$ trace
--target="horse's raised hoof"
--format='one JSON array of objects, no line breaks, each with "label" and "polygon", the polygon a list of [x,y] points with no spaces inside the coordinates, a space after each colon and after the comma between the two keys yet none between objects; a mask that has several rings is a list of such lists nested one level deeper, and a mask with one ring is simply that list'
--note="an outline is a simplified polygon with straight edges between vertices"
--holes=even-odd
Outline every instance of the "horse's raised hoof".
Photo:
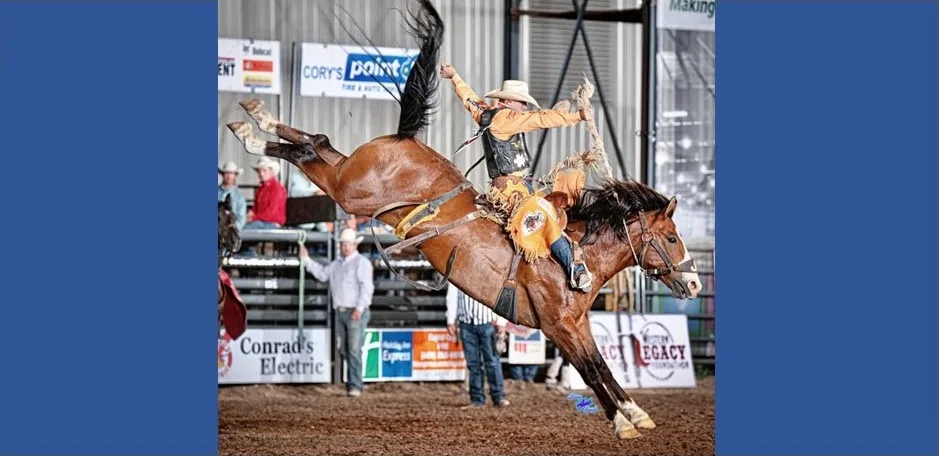
[{"label": "horse's raised hoof", "polygon": [[244,146],[248,153],[256,155],[265,155],[266,142],[253,134],[253,129],[250,123],[243,122],[232,122],[226,125]]},{"label": "horse's raised hoof", "polygon": [[262,131],[271,134],[276,134],[276,128],[280,121],[275,118],[271,112],[264,108],[264,103],[259,99],[253,99],[245,100],[239,103],[246,112],[257,124]]},{"label": "horse's raised hoof", "polygon": [[656,424],[649,418],[646,418],[633,423],[636,428],[641,429],[645,429],[647,430],[656,428]]}]

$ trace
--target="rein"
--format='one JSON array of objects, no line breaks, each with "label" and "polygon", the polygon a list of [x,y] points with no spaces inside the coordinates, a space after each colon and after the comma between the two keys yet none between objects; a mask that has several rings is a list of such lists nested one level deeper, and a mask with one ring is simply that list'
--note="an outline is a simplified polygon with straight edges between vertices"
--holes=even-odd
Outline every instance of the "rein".
[{"label": "rein", "polygon": [[[638,267],[645,272],[646,276],[654,279],[658,279],[674,272],[686,272],[690,273],[698,271],[697,270],[694,260],[690,258],[677,264],[672,262],[669,257],[659,243],[654,234],[649,229],[643,212],[639,212],[638,217],[641,227],[641,234],[640,239],[642,242],[638,256],[630,238],[628,222],[623,221],[629,246]],[[665,268],[655,268],[647,270],[643,267],[644,260],[647,250],[650,245],[665,263]]]}]

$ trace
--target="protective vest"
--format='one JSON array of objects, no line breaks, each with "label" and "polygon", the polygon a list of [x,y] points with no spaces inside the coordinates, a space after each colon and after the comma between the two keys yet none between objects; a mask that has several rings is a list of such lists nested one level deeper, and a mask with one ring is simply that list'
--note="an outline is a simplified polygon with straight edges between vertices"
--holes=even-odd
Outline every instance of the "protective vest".
[{"label": "protective vest", "polygon": [[531,167],[531,159],[523,133],[518,133],[505,140],[498,139],[491,132],[490,125],[495,114],[500,110],[505,108],[496,108],[482,112],[480,126],[483,130],[483,145],[489,178],[494,178]]}]

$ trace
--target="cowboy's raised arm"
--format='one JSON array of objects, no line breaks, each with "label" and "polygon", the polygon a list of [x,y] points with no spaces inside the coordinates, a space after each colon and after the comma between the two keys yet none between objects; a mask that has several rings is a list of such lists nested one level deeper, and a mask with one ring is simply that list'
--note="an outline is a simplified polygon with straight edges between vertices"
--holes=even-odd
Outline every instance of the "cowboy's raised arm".
[{"label": "cowboy's raised arm", "polygon": [[456,94],[460,99],[464,106],[471,114],[475,122],[478,124],[484,111],[491,108],[483,99],[479,97],[465,81],[458,75],[453,67],[447,63],[441,66],[440,74],[443,78],[451,80]]},{"label": "cowboy's raised arm", "polygon": [[572,113],[560,110],[546,109],[535,111],[519,112],[507,109],[498,112],[493,118],[491,128],[493,133],[499,135],[512,135],[542,129],[571,126],[588,119],[590,113],[582,109]]}]

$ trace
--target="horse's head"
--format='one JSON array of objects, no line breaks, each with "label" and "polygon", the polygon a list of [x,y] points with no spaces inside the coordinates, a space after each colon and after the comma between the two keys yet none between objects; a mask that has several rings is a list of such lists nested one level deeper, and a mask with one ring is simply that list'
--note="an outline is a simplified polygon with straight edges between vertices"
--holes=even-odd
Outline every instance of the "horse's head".
[{"label": "horse's head", "polygon": [[701,290],[701,283],[696,266],[682,239],[672,218],[678,203],[675,198],[671,198],[664,209],[651,213],[639,212],[630,220],[624,221],[627,242],[636,264],[650,276],[661,281],[671,289],[673,296],[682,299],[694,299]]},{"label": "horse's head", "polygon": [[240,249],[241,243],[237,228],[235,215],[232,211],[231,200],[231,196],[227,195],[224,201],[218,201],[218,252],[219,264],[221,264],[221,259],[225,256]]},{"label": "horse's head", "polygon": [[584,245],[592,244],[603,235],[609,236],[608,242],[612,243],[610,252],[617,252],[611,275],[629,265],[637,265],[651,277],[661,281],[671,289],[673,296],[682,299],[694,299],[702,289],[696,268],[672,218],[678,203],[675,198],[668,199],[651,188],[635,181],[607,181],[601,187],[585,189],[578,202],[569,212],[571,217],[585,222],[585,231],[582,241]]}]

